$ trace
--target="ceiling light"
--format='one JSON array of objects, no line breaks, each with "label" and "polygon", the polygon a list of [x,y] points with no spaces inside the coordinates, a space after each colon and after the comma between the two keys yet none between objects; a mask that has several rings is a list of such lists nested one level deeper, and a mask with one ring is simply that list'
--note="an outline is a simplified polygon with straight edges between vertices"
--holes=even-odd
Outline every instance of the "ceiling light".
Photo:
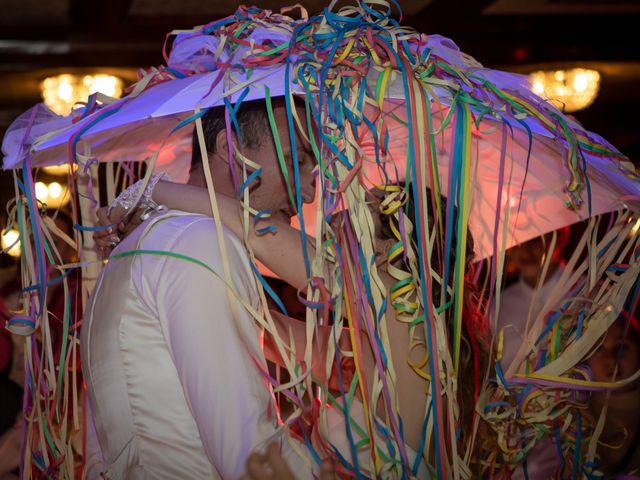
[{"label": "ceiling light", "polygon": [[598,71],[578,68],[567,70],[545,71],[538,71],[531,74],[530,79],[532,87],[532,91],[538,95],[549,100],[558,108],[566,112],[573,112],[584,109],[591,105],[597,96],[600,82],[600,75]]},{"label": "ceiling light", "polygon": [[[69,174],[69,167],[67,163],[59,165],[54,165],[42,167],[42,170],[51,175],[60,176]],[[77,169],[77,165],[78,164],[74,163],[72,169],[75,172]]]},{"label": "ceiling light", "polygon": [[86,102],[89,96],[94,93],[99,92],[114,98],[118,98],[122,95],[123,89],[123,81],[116,76],[103,74],[87,75],[62,74],[44,79],[41,83],[41,90],[44,103],[53,111],[60,115],[68,115],[71,111],[74,105],[79,102]]},{"label": "ceiling light", "polygon": [[19,257],[21,253],[19,237],[19,231],[11,229],[13,230],[2,231],[1,240],[1,246],[3,250],[7,249],[6,253],[14,257]]},{"label": "ceiling light", "polygon": [[35,187],[36,199],[45,204],[51,208],[58,208],[69,202],[70,196],[67,186],[65,184],[64,186],[57,182],[52,182],[48,184],[41,182],[36,182]]}]

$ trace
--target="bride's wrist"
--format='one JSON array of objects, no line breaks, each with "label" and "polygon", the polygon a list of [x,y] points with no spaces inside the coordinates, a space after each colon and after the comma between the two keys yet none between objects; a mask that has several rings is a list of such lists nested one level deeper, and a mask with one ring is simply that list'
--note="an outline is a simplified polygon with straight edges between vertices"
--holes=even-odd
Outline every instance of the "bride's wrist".
[{"label": "bride's wrist", "polygon": [[[153,195],[154,189],[160,181],[169,181],[169,176],[165,173],[150,176],[145,187],[144,180],[140,180],[130,186],[119,195],[109,207],[109,215],[114,208],[119,207],[126,211],[125,215],[134,210],[142,210],[141,219],[146,220],[153,212],[165,210],[167,208],[153,200]],[[144,187],[144,191],[140,190]]]}]

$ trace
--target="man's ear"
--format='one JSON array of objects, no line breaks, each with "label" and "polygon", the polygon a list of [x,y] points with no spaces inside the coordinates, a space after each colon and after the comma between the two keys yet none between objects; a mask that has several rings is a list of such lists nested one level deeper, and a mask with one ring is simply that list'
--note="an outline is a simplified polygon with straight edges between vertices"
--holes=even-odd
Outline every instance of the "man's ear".
[{"label": "man's ear", "polygon": [[[229,146],[227,138],[227,129],[221,129],[216,136],[215,151],[215,155],[217,156],[226,163],[228,163],[229,155]],[[232,133],[232,142],[235,137]]]},{"label": "man's ear", "polygon": [[[216,149],[215,154],[216,160],[221,161],[228,165],[229,163],[229,148],[230,146],[227,139],[227,130],[223,129],[217,134],[216,139]],[[240,159],[235,153],[240,153],[238,146],[238,140],[234,131],[231,135],[231,140],[234,144],[237,150],[232,150],[232,158],[235,164],[241,167],[242,163]]]}]

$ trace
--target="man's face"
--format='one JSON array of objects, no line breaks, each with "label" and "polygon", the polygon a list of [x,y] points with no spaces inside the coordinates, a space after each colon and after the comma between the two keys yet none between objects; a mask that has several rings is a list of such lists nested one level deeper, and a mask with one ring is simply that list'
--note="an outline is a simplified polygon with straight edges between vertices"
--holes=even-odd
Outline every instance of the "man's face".
[{"label": "man's face", "polygon": [[[279,163],[274,140],[269,130],[260,145],[254,148],[239,147],[240,153],[249,159],[259,164],[262,168],[261,175],[251,188],[251,206],[258,210],[269,210],[273,219],[289,223],[291,217],[296,215],[295,206],[291,204],[287,191],[287,186]],[[300,190],[303,203],[311,203],[315,196],[315,178],[312,174],[316,164],[311,145],[295,127],[295,138],[300,185]],[[277,126],[285,164],[287,169],[291,191],[295,197],[295,189],[293,165],[293,160],[286,108],[282,105],[275,105],[274,110],[274,118]],[[296,107],[305,133],[309,135],[304,108]]]},{"label": "man's face", "polygon": [[512,249],[511,256],[512,261],[516,264],[519,270],[532,270],[534,273],[538,271],[543,261],[546,252],[544,243],[542,238],[538,237],[525,243],[517,246]]},{"label": "man's face", "polygon": [[636,372],[640,366],[640,354],[637,343],[631,334],[624,335],[624,322],[619,320],[609,328],[597,351],[589,358],[588,363],[593,372],[595,381],[609,382],[613,380],[616,363],[618,363],[616,379],[620,380],[627,378]]},{"label": "man's face", "polygon": [[551,240],[551,234],[543,237],[537,237],[522,244],[513,247],[510,252],[510,259],[517,267],[520,273],[526,278],[536,279],[540,274],[545,257],[548,252],[549,244]]}]

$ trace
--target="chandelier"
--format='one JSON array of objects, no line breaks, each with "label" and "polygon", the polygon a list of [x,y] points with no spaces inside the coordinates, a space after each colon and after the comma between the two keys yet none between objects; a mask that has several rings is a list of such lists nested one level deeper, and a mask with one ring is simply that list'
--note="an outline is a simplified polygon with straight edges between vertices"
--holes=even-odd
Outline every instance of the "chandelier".
[{"label": "chandelier", "polygon": [[104,74],[86,75],[63,74],[46,78],[41,83],[41,90],[44,103],[54,112],[60,115],[68,115],[71,111],[74,105],[79,102],[85,102],[91,94],[99,92],[111,97],[118,98],[122,95],[123,89],[123,81],[116,76]]},{"label": "chandelier", "polygon": [[547,99],[564,112],[573,112],[587,108],[593,103],[598,93],[600,82],[600,75],[598,71],[580,68],[575,68],[567,70],[545,71],[537,71],[529,75],[533,92],[542,97]]}]

